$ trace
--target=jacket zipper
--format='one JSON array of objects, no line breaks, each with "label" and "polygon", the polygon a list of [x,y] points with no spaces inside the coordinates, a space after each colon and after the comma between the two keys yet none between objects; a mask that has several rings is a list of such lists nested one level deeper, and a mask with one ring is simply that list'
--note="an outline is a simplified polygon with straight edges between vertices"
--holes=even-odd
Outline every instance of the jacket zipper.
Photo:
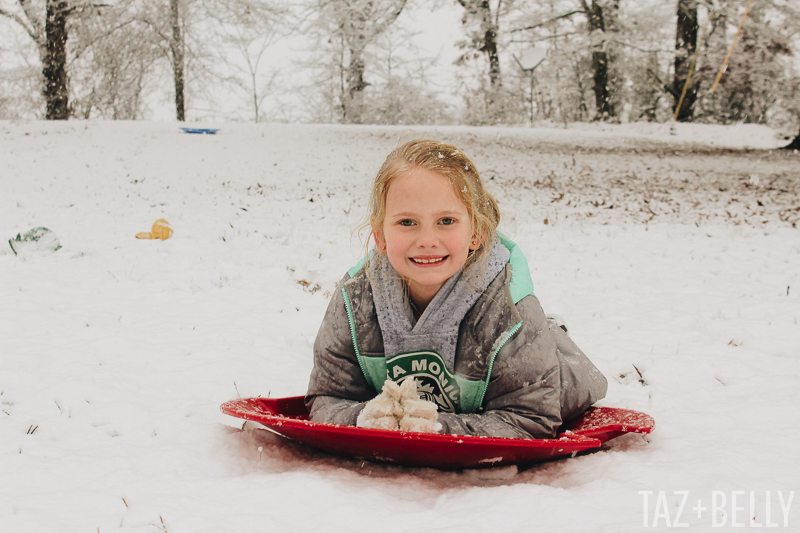
[{"label": "jacket zipper", "polygon": [[491,353],[489,366],[480,399],[478,403],[479,408],[482,408],[486,392],[491,378],[494,362],[496,357],[499,352],[515,333],[519,330],[522,325],[522,321],[520,321],[511,328],[504,336],[493,352]]},{"label": "jacket zipper", "polygon": [[356,338],[356,332],[354,319],[353,317],[351,303],[348,295],[344,287],[341,288],[342,292],[351,334],[351,338],[357,359],[358,362],[364,376],[369,380],[368,374],[364,366]]}]

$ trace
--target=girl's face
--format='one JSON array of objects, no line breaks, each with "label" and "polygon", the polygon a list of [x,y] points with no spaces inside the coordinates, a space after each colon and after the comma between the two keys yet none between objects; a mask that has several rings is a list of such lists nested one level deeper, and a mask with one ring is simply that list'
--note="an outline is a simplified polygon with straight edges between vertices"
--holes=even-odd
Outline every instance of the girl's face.
[{"label": "girl's face", "polygon": [[382,228],[373,233],[378,250],[382,253],[386,253],[391,264],[407,282],[411,298],[420,311],[426,307],[447,279],[458,272],[466,262],[469,251],[479,248],[481,242],[474,237],[467,208],[456,195],[449,179],[433,171],[413,167],[409,172],[394,179],[387,193],[386,202],[386,214]]}]

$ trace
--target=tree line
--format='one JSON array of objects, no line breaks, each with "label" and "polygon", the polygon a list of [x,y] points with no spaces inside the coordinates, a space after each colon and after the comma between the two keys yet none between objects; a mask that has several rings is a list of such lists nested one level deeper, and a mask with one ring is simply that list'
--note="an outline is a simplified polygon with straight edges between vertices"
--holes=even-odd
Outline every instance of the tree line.
[{"label": "tree line", "polygon": [[[514,124],[529,121],[690,121],[710,123],[764,123],[785,128],[800,123],[800,81],[797,54],[800,43],[800,7],[797,0],[677,0],[677,4],[657,1],[589,0],[311,0],[53,0],[0,0],[0,28],[20,30],[27,38],[2,52],[25,58],[13,68],[1,68],[0,117],[33,116],[49,119],[86,118],[137,119],[146,117],[149,97],[170,87],[177,119],[205,116],[213,105],[203,95],[222,85],[237,89],[250,120],[294,120],[349,123],[412,124],[429,123]],[[405,10],[423,11],[449,2],[460,9],[462,31],[455,79],[445,87],[431,79],[437,60],[413,45],[414,28],[397,24]],[[309,42],[308,53],[285,73],[265,67],[277,41],[300,34]],[[534,69],[524,70],[518,58],[532,47],[544,50],[544,60]],[[279,96],[291,93],[290,104]]]}]

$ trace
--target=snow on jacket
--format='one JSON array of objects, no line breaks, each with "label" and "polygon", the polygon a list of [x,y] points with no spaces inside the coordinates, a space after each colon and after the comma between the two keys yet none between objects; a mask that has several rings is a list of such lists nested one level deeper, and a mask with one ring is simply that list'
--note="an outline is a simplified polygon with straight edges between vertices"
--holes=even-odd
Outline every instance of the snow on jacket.
[{"label": "snow on jacket", "polygon": [[[564,332],[546,318],[537,298],[533,294],[527,263],[515,244],[501,236],[503,244],[510,252],[510,260],[483,292],[461,322],[452,373],[461,387],[465,410],[457,408],[452,412],[438,412],[443,433],[511,438],[553,438],[563,423],[578,416],[606,394],[607,380]],[[364,266],[350,270],[334,292],[314,345],[314,364],[305,401],[313,422],[354,426],[365,403],[376,396],[386,378],[398,379],[387,372],[387,363],[382,334],[373,298],[373,288]]]}]

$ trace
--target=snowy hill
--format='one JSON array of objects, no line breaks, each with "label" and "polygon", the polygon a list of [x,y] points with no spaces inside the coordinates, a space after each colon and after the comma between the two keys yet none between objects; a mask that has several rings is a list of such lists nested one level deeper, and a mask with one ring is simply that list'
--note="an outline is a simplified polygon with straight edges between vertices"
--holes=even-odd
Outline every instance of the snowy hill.
[{"label": "snowy hill", "polygon": [[[0,235],[4,240],[41,225],[58,234],[63,248],[54,253],[14,255],[4,241],[0,253],[0,532],[161,531],[170,532],[369,531],[629,531],[686,523],[696,530],[719,530],[739,523],[800,529],[800,495],[789,501],[800,477],[796,449],[800,434],[796,375],[800,375],[800,170],[799,154],[772,150],[785,143],[766,128],[644,125],[519,128],[408,128],[281,125],[222,125],[220,135],[186,135],[174,123],[0,122]],[[397,142],[420,136],[437,137],[462,147],[474,160],[503,211],[501,229],[516,240],[530,261],[536,292],[546,310],[566,316],[574,340],[609,378],[609,394],[602,404],[647,411],[658,424],[651,437],[628,436],[605,451],[523,469],[451,472],[380,465],[332,457],[273,437],[265,440],[239,430],[240,422],[218,412],[221,402],[240,397],[303,395],[312,363],[311,346],[335,283],[365,250],[353,231],[364,219],[370,178]],[[160,217],[169,220],[175,235],[165,242],[134,239]]]}]

